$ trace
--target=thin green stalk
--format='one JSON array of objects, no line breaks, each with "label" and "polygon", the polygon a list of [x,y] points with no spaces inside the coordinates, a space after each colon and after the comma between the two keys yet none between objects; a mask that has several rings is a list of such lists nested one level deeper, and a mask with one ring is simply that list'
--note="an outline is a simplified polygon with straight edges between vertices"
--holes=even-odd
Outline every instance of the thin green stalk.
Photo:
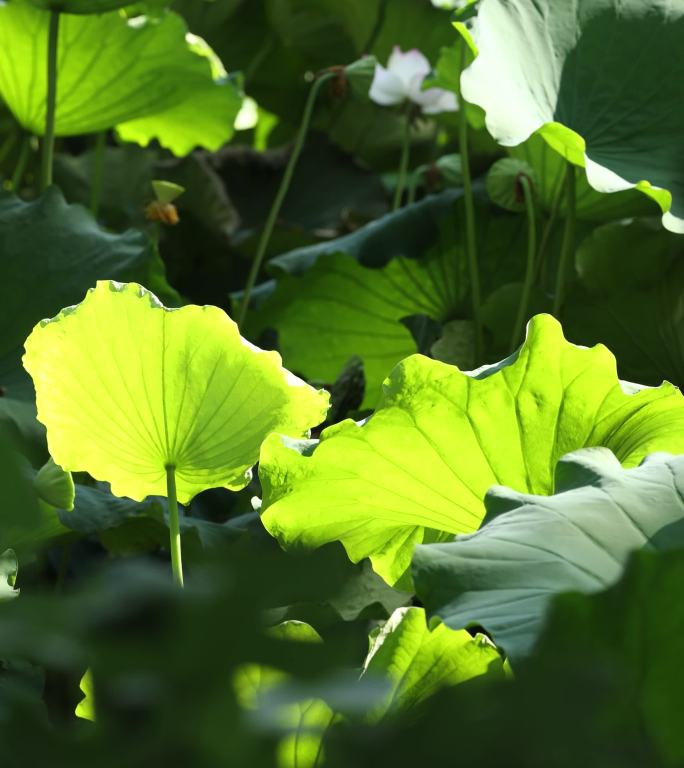
[{"label": "thin green stalk", "polygon": [[106,145],[106,131],[100,131],[95,138],[95,145],[93,161],[91,185],[90,208],[93,217],[97,218],[100,204],[102,188],[104,157],[104,153]]},{"label": "thin green stalk", "polygon": [[568,163],[566,174],[566,214],[564,234],[556,279],[556,285],[553,306],[553,315],[558,318],[564,301],[565,283],[568,263],[575,246],[576,206],[576,182],[574,165]]},{"label": "thin green stalk", "polygon": [[57,64],[60,12],[52,10],[50,14],[47,55],[47,92],[45,129],[43,143],[41,182],[41,192],[52,184],[54,145],[55,116],[56,112],[57,80]]},{"label": "thin green stalk", "polygon": [[536,278],[544,288],[546,283],[546,263],[545,254],[557,217],[564,190],[565,185],[562,185],[554,196],[553,202],[547,222],[544,228],[538,251],[537,257]]},{"label": "thin green stalk", "polygon": [[328,71],[317,78],[310,90],[295,143],[275,198],[266,221],[248,277],[243,296],[238,313],[237,323],[239,327],[243,326],[252,293],[280,211],[290,186],[294,172],[306,138],[317,97],[323,85],[337,75],[337,71]]},{"label": "thin green stalk", "polygon": [[169,524],[171,561],[174,580],[181,588],[184,584],[182,561],[180,529],[179,522],[179,512],[177,500],[175,473],[175,467],[171,465],[166,466],[167,484],[168,514]]},{"label": "thin green stalk", "polygon": [[11,181],[13,191],[17,194],[23,179],[29,157],[31,137],[29,135],[25,134],[22,138],[16,165]]},{"label": "thin green stalk", "polygon": [[[481,313],[481,294],[477,251],[475,211],[468,151],[468,128],[466,111],[467,106],[461,95],[459,78],[459,107],[460,111],[459,130],[459,151],[461,159],[465,211],[466,217],[466,248],[471,288],[471,296],[475,335],[474,342],[474,349],[476,364],[481,362],[483,343],[483,329]],[[462,38],[461,43],[461,55],[460,68],[462,72],[465,67],[467,43]]]},{"label": "thin green stalk", "polygon": [[528,314],[530,295],[535,273],[535,263],[537,243],[536,216],[533,193],[529,179],[522,174],[518,180],[523,191],[528,228],[528,244],[525,276],[521,298],[511,340],[511,352],[517,348],[521,338],[524,324]]},{"label": "thin green stalk", "polygon": [[406,111],[404,133],[402,143],[400,162],[397,181],[392,209],[394,212],[400,208],[406,184],[409,163],[411,138],[410,132],[411,124],[411,116],[410,109]]}]

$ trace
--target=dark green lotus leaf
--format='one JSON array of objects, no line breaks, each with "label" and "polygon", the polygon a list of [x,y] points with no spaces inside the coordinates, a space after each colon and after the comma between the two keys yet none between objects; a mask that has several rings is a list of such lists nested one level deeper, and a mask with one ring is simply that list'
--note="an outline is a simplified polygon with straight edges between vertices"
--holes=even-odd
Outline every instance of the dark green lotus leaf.
[{"label": "dark green lotus leaf", "polygon": [[[281,129],[285,137],[299,122],[309,86],[302,76],[305,71],[315,72],[331,66],[344,66],[366,54],[374,55],[384,64],[396,44],[407,50],[416,46],[435,64],[442,46],[448,45],[455,37],[448,14],[433,7],[430,2],[410,0],[314,0],[270,0],[259,2],[176,0],[173,7],[187,19],[189,27],[207,41],[227,65],[245,73],[245,89],[262,106],[282,119]],[[350,89],[343,96],[327,89],[320,95],[314,120],[317,127],[326,132],[336,144],[376,168],[387,170],[396,168],[401,147],[404,121],[400,113],[380,107]],[[417,137],[417,144],[425,144],[426,156],[435,131],[426,124]]]},{"label": "dark green lotus leaf", "polygon": [[415,548],[412,570],[417,592],[430,615],[436,616],[455,629],[474,625],[483,626],[512,659],[517,659],[529,653],[542,624],[550,600],[555,594],[574,590],[589,593],[599,591],[619,580],[630,554],[637,549],[666,549],[684,547],[684,458],[656,453],[637,468],[625,469],[607,448],[592,448],[570,454],[559,461],[556,468],[554,496],[525,495],[496,485],[485,496],[487,515],[484,526],[474,534],[459,537],[453,542]]},{"label": "dark green lotus leaf", "polygon": [[613,192],[635,187],[655,199],[662,209],[664,226],[676,232],[684,232],[684,109],[680,89],[684,68],[681,42],[684,36],[684,5],[660,0],[581,0],[572,3],[553,0],[482,0],[472,33],[480,53],[461,79],[465,98],[485,109],[487,127],[496,140],[505,146],[518,146],[538,130],[553,147],[575,164],[586,166],[589,184],[600,192]]},{"label": "dark green lotus leaf", "polygon": [[[26,559],[31,559],[42,546],[68,532],[60,522],[58,511],[52,502],[57,501],[67,507],[73,503],[73,485],[70,475],[49,462],[40,472],[36,473],[16,448],[9,431],[0,426],[0,485],[3,495],[3,502],[0,508],[0,553],[9,547],[12,552],[12,557],[22,562]],[[2,587],[2,581],[0,577],[0,592]]]},{"label": "dark green lotus leaf", "polygon": [[684,387],[684,317],[682,301],[684,294],[684,239],[665,231],[655,222],[638,220],[612,223],[598,229],[580,245],[575,259],[580,281],[572,291],[565,310],[565,324],[570,338],[577,343],[588,344],[603,342],[616,352],[622,378],[654,385],[665,379]]},{"label": "dark green lotus leaf", "polygon": [[544,630],[532,656],[515,667],[514,679],[501,682],[480,679],[442,691],[406,718],[352,735],[337,764],[371,768],[387,761],[396,766],[441,765],[445,755],[457,750],[459,766],[540,768],[678,768],[684,763],[684,735],[680,726],[684,672],[681,662],[681,638],[684,633],[684,609],[679,596],[684,577],[684,553],[679,550],[665,553],[642,551],[634,555],[619,583],[599,595],[568,594],[555,598]]},{"label": "dark green lotus leaf", "polygon": [[660,760],[644,761],[643,765],[681,766],[684,761],[684,738],[682,734],[680,714],[684,684],[684,670],[679,662],[679,639],[684,631],[684,611],[677,597],[684,577],[684,553],[680,550],[665,552],[640,551],[633,556],[620,582],[598,595],[567,594],[556,599],[551,608],[544,631],[535,650],[534,667],[538,688],[542,681],[556,679],[558,671],[568,683],[575,677],[578,701],[582,675],[592,675],[601,689],[612,689],[614,696],[594,723],[620,724],[625,735],[641,734],[659,756]]}]

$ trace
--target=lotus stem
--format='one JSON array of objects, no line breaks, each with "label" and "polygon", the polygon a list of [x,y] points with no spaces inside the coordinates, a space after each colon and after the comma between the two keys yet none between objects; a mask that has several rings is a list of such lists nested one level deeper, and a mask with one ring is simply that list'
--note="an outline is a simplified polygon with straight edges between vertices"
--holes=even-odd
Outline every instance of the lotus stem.
[{"label": "lotus stem", "polygon": [[529,179],[523,174],[517,179],[522,189],[528,226],[528,244],[525,277],[517,316],[511,340],[511,352],[517,348],[521,338],[524,324],[529,311],[529,303],[531,290],[535,275],[535,264],[537,243],[536,220],[536,215],[533,192]]},{"label": "lotus stem", "polygon": [[569,162],[566,173],[566,210],[565,227],[556,280],[556,286],[553,307],[553,315],[558,319],[564,300],[565,284],[568,262],[575,246],[576,206],[576,189],[575,166]]},{"label": "lotus stem", "polygon": [[29,156],[31,137],[25,133],[21,141],[17,162],[11,181],[12,189],[15,194],[18,194],[18,191],[22,182]]},{"label": "lotus stem", "polygon": [[564,195],[564,184],[561,184],[554,195],[552,204],[548,219],[544,228],[540,242],[537,256],[536,279],[544,286],[546,282],[546,264],[545,253],[557,218],[561,200]]},{"label": "lotus stem", "polygon": [[90,209],[94,218],[97,218],[99,210],[101,198],[103,174],[104,156],[107,135],[106,131],[102,131],[95,135],[95,143],[91,184]]},{"label": "lotus stem", "polygon": [[[474,329],[474,351],[476,364],[480,364],[483,347],[483,328],[481,314],[481,295],[476,238],[476,226],[474,202],[468,150],[468,130],[466,108],[466,104],[462,97],[460,86],[460,74],[458,92],[460,116],[459,125],[459,151],[461,159],[466,221],[466,249],[468,261]],[[462,37],[461,43],[460,72],[465,68],[467,43]]]},{"label": "lotus stem", "polygon": [[179,510],[177,500],[175,472],[175,465],[167,465],[166,469],[167,481],[168,516],[170,540],[170,550],[172,569],[174,580],[180,587],[184,587],[179,516]]},{"label": "lotus stem", "polygon": [[60,12],[52,10],[50,14],[48,37],[47,60],[47,93],[45,129],[43,143],[41,185],[41,191],[45,191],[52,183],[53,169],[54,143],[57,85],[57,69],[58,43]]},{"label": "lotus stem", "polygon": [[409,164],[411,137],[410,133],[411,123],[411,115],[410,110],[406,110],[405,123],[403,136],[397,182],[393,203],[392,210],[396,211],[400,208],[405,189]]},{"label": "lotus stem", "polygon": [[293,175],[307,135],[317,97],[323,85],[339,73],[335,70],[331,70],[317,77],[310,90],[305,107],[296,140],[288,161],[284,174],[267,218],[248,277],[240,307],[238,311],[237,322],[238,328],[243,326],[252,293],[279,214],[292,181]]}]

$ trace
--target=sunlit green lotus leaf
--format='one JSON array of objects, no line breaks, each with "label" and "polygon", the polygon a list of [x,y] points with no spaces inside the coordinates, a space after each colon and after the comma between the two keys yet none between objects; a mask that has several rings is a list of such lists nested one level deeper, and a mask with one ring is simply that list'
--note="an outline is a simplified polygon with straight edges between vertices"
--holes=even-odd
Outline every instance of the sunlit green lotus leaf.
[{"label": "sunlit green lotus leaf", "polygon": [[[185,155],[197,145],[214,150],[230,139],[241,98],[236,88],[219,70],[216,58],[203,41],[188,36],[184,21],[171,11],[158,19],[143,17],[128,19],[119,11],[93,16],[61,16],[59,30],[56,119],[56,136],[68,136],[95,132],[116,127],[123,138],[146,144],[153,138],[176,154]],[[0,7],[0,94],[23,128],[40,136],[45,130],[47,68],[40,63],[46,62],[49,14],[34,7],[26,0],[15,0]]]},{"label": "sunlit green lotus leaf", "polygon": [[[366,691],[364,683],[380,682],[377,691],[364,714],[367,721],[372,722],[418,705],[442,688],[456,685],[476,677],[487,675],[491,678],[504,678],[503,659],[493,644],[482,635],[474,637],[465,630],[455,631],[439,623],[429,630],[422,607],[398,608],[380,630],[376,630],[370,637],[370,650],[362,668],[357,696],[362,701]],[[282,768],[309,768],[324,765],[325,734],[334,723],[345,718],[319,697],[282,705],[278,721],[289,732],[279,745],[279,763]],[[278,670],[254,664],[241,667],[233,679],[239,701],[245,708],[258,710],[260,699],[288,681],[288,676]],[[311,626],[298,621],[287,621],[273,628],[272,634],[283,639],[298,642],[321,643],[321,638]],[[87,702],[93,699],[87,694],[83,702],[84,717],[88,716]],[[84,691],[85,677],[81,684]]]},{"label": "sunlit green lotus leaf", "polygon": [[222,310],[211,306],[188,306],[174,310],[166,309],[155,296],[139,285],[100,281],[80,303],[37,325],[26,342],[23,361],[35,384],[39,420],[46,426],[50,454],[64,470],[89,472],[96,479],[110,481],[114,494],[140,500],[149,495],[166,495],[166,466],[175,467],[179,500],[186,503],[202,489],[223,486],[237,490],[247,483],[262,440],[273,430],[298,437],[324,419],[329,395],[315,390],[282,368],[279,354],[260,350],[241,338],[235,324]]},{"label": "sunlit green lotus leaf", "polygon": [[454,542],[416,549],[412,570],[418,594],[430,615],[435,615],[456,629],[472,624],[484,627],[510,656],[516,657],[529,652],[542,623],[549,602],[556,593],[567,591],[596,592],[617,581],[631,552],[641,548],[675,548],[684,546],[684,458],[661,454],[649,457],[641,467],[625,470],[608,449],[583,449],[560,460],[556,470],[555,495],[547,497],[525,494],[498,487],[490,489],[485,501],[491,519],[477,533],[457,538]]},{"label": "sunlit green lotus leaf", "polygon": [[95,701],[93,680],[91,671],[87,670],[84,674],[79,683],[79,687],[83,697],[76,706],[75,711],[76,716],[86,720],[95,721]]},{"label": "sunlit green lotus leaf", "polygon": [[428,629],[425,612],[421,607],[398,608],[372,640],[370,651],[363,668],[363,675],[382,675],[390,680],[391,690],[385,702],[373,713],[378,717],[392,711],[409,708],[420,703],[443,687],[452,686],[481,675],[504,676],[503,660],[495,646],[483,635],[473,636],[465,630],[454,631],[440,622]]},{"label": "sunlit green lotus leaf", "polygon": [[369,556],[376,571],[390,583],[396,583],[406,574],[415,544],[441,542],[478,529],[485,515],[484,495],[492,485],[504,485],[521,492],[545,495],[552,493],[555,464],[562,455],[586,446],[607,446],[625,467],[637,466],[646,455],[657,451],[684,452],[684,397],[668,382],[654,390],[618,381],[614,356],[602,344],[588,350],[568,343],[557,320],[542,314],[530,322],[525,343],[512,357],[468,375],[455,367],[414,354],[398,364],[384,384],[382,397],[373,416],[361,425],[348,420],[322,431],[320,442],[294,443],[272,436],[262,446],[260,472],[264,493],[262,523],[285,546],[316,547],[333,540],[341,540],[353,562]]},{"label": "sunlit green lotus leaf", "polygon": [[485,109],[487,127],[496,140],[505,146],[517,146],[538,130],[555,150],[576,164],[586,166],[588,181],[599,192],[613,192],[635,187],[657,200],[663,212],[663,223],[669,230],[684,232],[684,116],[680,88],[684,72],[681,44],[684,33],[684,5],[660,0],[593,0],[589,2],[560,2],[556,0],[482,0],[472,32],[480,54],[461,79],[465,98]]},{"label": "sunlit green lotus leaf", "polygon": [[[336,717],[335,712],[321,699],[309,699],[283,705],[279,708],[278,717],[281,728],[289,732],[281,740],[278,746],[278,765],[282,768],[313,768],[322,764],[323,756],[322,740],[324,734]],[[258,709],[261,698],[279,685],[288,681],[288,675],[276,669],[250,663],[238,669],[234,678],[234,685],[240,704],[247,709]],[[292,642],[311,643],[321,643],[322,639],[313,627],[300,621],[286,621],[271,629],[272,636]]]}]

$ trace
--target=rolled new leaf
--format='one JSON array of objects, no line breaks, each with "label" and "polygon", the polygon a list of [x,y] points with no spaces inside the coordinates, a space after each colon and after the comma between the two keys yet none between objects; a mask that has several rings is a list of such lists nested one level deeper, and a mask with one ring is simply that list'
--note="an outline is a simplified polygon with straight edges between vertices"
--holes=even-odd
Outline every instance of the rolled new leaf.
[{"label": "rolled new leaf", "polygon": [[46,426],[49,450],[56,463],[68,471],[86,471],[97,479],[110,482],[114,494],[140,500],[149,495],[167,495],[166,467],[174,467],[179,502],[186,503],[200,491],[217,486],[237,490],[247,485],[263,439],[273,431],[300,437],[325,418],[329,395],[312,388],[283,368],[279,354],[258,349],[240,336],[236,324],[217,306],[194,306],[166,309],[153,294],[137,284],[99,281],[80,304],[62,310],[56,317],[39,323],[26,341],[23,361],[35,384],[39,420]]}]

